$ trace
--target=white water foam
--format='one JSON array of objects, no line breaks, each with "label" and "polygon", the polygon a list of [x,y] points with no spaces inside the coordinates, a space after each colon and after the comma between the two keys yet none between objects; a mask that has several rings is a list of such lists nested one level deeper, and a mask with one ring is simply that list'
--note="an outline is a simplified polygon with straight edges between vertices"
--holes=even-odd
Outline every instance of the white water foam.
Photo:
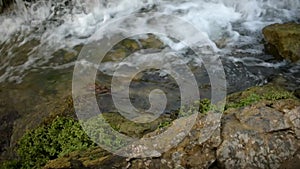
[{"label": "white water foam", "polygon": [[241,58],[233,57],[227,57],[227,59],[232,61],[232,62],[236,64],[237,63],[241,63],[245,65],[245,66],[252,67],[266,67],[278,69],[279,68],[286,66],[288,63],[287,61],[283,61],[274,63],[267,62],[261,59],[256,58],[252,57],[245,57]]},{"label": "white water foam", "polygon": [[[6,66],[6,73],[0,77],[1,82],[17,72],[23,72],[28,69],[35,67],[40,67],[52,57],[52,52],[62,48],[71,48],[79,44],[85,44],[95,40],[93,35],[99,35],[95,37],[101,38],[103,33],[98,30],[108,22],[115,19],[138,12],[147,11],[165,13],[165,14],[177,16],[191,23],[202,32],[212,44],[222,42],[229,47],[242,44],[246,45],[252,43],[263,27],[271,23],[297,20],[300,15],[300,1],[294,0],[286,0],[282,1],[274,0],[191,0],[132,0],[102,0],[104,1],[92,0],[87,1],[79,0],[55,0],[41,1],[31,4],[26,4],[21,0],[17,0],[16,9],[12,12],[0,15],[0,44],[8,41],[18,33],[24,38],[23,43],[29,41],[34,38],[39,40],[40,44],[31,51],[32,55],[25,64],[17,67],[12,67]],[[165,37],[160,38],[175,50],[182,50],[184,44],[176,43]],[[131,29],[123,25],[116,25],[115,29]],[[138,23],[144,25],[148,21],[142,20]],[[183,31],[179,28],[174,28],[174,31]],[[10,57],[17,57],[12,54]],[[221,50],[226,51],[226,48]]]},{"label": "white water foam", "polygon": [[[178,16],[192,23],[198,28],[209,35],[210,40],[216,40],[223,36],[228,36],[235,39],[240,33],[232,29],[232,23],[239,22],[247,29],[251,31],[257,31],[267,24],[275,22],[282,22],[288,20],[293,20],[299,13],[300,1],[290,0],[281,1],[271,0],[255,0],[251,1],[245,0],[193,0],[189,1],[181,0],[177,1],[171,0],[154,1],[156,0],[109,0],[103,1],[91,0],[84,2],[77,0],[72,1],[72,7],[66,7],[60,11],[54,9],[54,7],[65,3],[65,1],[55,3],[51,1],[44,2],[39,2],[28,7],[25,7],[21,0],[17,0],[18,7],[13,14],[2,15],[0,18],[1,23],[0,26],[1,30],[0,39],[1,41],[5,40],[16,31],[26,28],[38,26],[44,22],[48,21],[66,10],[65,14],[61,15],[59,19],[63,20],[63,24],[48,30],[43,33],[42,40],[47,41],[52,40],[58,42],[68,42],[70,37],[75,41],[79,39],[88,39],[95,31],[109,20],[114,19],[137,12],[143,8],[148,8],[155,5],[155,11],[163,13]],[[80,40],[74,43],[83,42]],[[81,10],[75,10],[79,8],[80,6]]]}]

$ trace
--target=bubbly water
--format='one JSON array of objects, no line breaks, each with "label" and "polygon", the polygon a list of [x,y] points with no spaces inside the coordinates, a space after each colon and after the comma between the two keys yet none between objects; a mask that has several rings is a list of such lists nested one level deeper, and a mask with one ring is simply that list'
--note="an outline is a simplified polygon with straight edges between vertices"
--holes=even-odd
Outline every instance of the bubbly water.
[{"label": "bubbly water", "polygon": [[[254,66],[270,68],[269,67],[279,68],[287,63],[285,62],[266,62],[270,57],[264,55],[262,46],[260,42],[262,38],[261,33],[261,29],[265,26],[274,23],[280,23],[288,21],[296,21],[300,15],[300,1],[296,0],[285,0],[281,1],[275,0],[178,0],[89,0],[56,0],[40,1],[33,3],[25,2],[21,0],[16,0],[16,9],[10,12],[0,15],[0,49],[1,60],[0,71],[0,82],[7,80],[20,82],[27,71],[36,68],[47,68],[44,66],[53,56],[54,51],[62,48],[72,50],[73,47],[80,44],[86,44],[96,40],[94,35],[100,34],[99,29],[109,21],[128,15],[135,13],[148,12],[158,12],[171,15],[176,16],[188,21],[198,28],[212,44],[217,44],[214,49],[221,53],[221,57],[226,58],[229,64],[225,66],[228,72],[237,72],[239,62],[249,67]],[[30,46],[30,50],[26,53],[29,55],[26,61],[20,65],[15,65],[9,64],[14,58],[18,58],[19,52],[14,52],[16,48],[35,40],[39,42]],[[165,37],[161,37],[161,40],[169,45],[173,50],[182,50],[179,44],[168,41]],[[62,68],[73,65],[73,63],[68,63],[64,65],[51,65],[48,67],[57,68]],[[256,74],[246,70],[248,77],[260,77],[261,71]],[[147,25],[146,21],[138,23]],[[127,30],[126,24],[121,27]],[[233,78],[238,75],[234,73]],[[116,29],[121,25],[116,25]],[[103,36],[95,36],[100,38]]]}]

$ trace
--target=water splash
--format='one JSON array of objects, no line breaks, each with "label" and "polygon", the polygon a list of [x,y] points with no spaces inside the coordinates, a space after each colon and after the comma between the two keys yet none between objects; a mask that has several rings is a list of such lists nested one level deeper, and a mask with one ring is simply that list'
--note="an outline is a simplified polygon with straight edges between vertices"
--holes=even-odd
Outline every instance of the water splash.
[{"label": "water splash", "polygon": [[[54,57],[52,54],[60,49],[72,50],[73,47],[82,44],[86,44],[98,39],[91,38],[95,35],[99,34],[99,29],[109,21],[123,16],[141,12],[158,12],[167,14],[177,16],[190,22],[205,34],[208,40],[215,45],[216,50],[220,49],[223,54],[234,49],[249,45],[256,48],[257,40],[260,35],[261,28],[271,23],[297,20],[300,13],[300,1],[290,0],[281,1],[273,0],[255,0],[251,1],[245,0],[180,0],[176,1],[172,0],[102,0],[104,1],[92,0],[87,1],[79,0],[49,0],[45,1],[29,2],[21,0],[16,0],[15,9],[0,15],[0,51],[2,67],[0,69],[6,73],[0,73],[0,82],[10,79],[17,79],[21,80],[27,70],[44,67],[45,64]],[[25,58],[23,64],[19,65],[13,65],[6,61],[12,61],[19,57],[15,51],[24,44],[34,41],[38,41],[38,43],[32,45]],[[182,45],[164,37],[159,38],[175,50],[182,50]],[[123,25],[116,25],[115,29],[131,29]],[[144,24],[148,21],[141,20],[140,24]],[[249,49],[238,49],[243,52]]]},{"label": "water splash", "polygon": [[47,30],[44,32],[42,38],[46,40],[54,39],[58,42],[72,37],[72,40],[81,39],[85,39],[91,35],[108,20],[113,19],[136,12],[144,10],[151,10],[181,17],[191,22],[204,32],[208,34],[211,39],[216,39],[223,35],[232,36],[236,36],[238,33],[232,29],[232,23],[239,22],[248,29],[254,31],[259,29],[266,24],[273,22],[282,22],[288,20],[293,20],[299,13],[300,2],[292,0],[281,1],[269,0],[257,0],[251,1],[243,0],[239,1],[233,0],[215,0],[211,1],[203,0],[181,1],[165,0],[160,1],[150,0],[146,0],[142,1],[138,0],[110,0],[100,1],[94,0],[86,1],[76,0],[40,1],[33,3],[23,2],[23,0],[16,0],[16,9],[10,13],[0,16],[0,22],[1,32],[0,41],[8,40],[9,36],[17,31],[23,31],[27,29],[33,29],[37,27],[42,27]]}]

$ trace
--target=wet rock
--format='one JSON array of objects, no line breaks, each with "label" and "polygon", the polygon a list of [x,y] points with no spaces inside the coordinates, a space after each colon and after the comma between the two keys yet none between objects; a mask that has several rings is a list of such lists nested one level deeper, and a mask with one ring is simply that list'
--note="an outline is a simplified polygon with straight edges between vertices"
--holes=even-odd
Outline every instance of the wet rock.
[{"label": "wet rock", "polygon": [[298,89],[296,89],[294,93],[295,96],[300,99],[300,88]]},{"label": "wet rock", "polygon": [[149,34],[147,38],[141,39],[139,40],[141,45],[142,45],[142,48],[145,49],[162,49],[164,46],[163,42],[158,39],[155,35],[151,34]]},{"label": "wet rock", "polygon": [[132,121],[128,120],[124,117],[118,113],[114,113],[113,112],[109,113],[103,113],[103,115],[105,119],[111,126],[113,128],[119,132],[128,136],[137,138],[141,138],[142,136],[155,130],[159,127],[160,124],[167,121],[171,121],[170,117],[167,115],[162,116],[159,118],[155,120],[150,123],[136,123]]},{"label": "wet rock", "polygon": [[50,63],[52,66],[61,65],[67,64],[72,62],[76,61],[77,58],[83,46],[84,45],[80,45],[76,46],[72,49],[67,50],[63,49],[60,49],[56,51],[52,54],[52,58],[50,59],[48,63]]},{"label": "wet rock", "polygon": [[[51,161],[44,167],[45,169],[64,168],[71,168],[71,160],[77,160],[87,168],[131,168],[135,169],[146,168],[160,168],[164,169],[183,168],[207,168],[215,161],[216,157],[215,151],[218,146],[221,142],[220,133],[220,129],[215,130],[217,126],[213,125],[210,125],[210,130],[214,130],[212,136],[210,134],[206,135],[205,131],[207,129],[202,130],[205,126],[209,125],[206,117],[202,116],[196,123],[190,133],[178,146],[171,149],[165,153],[157,157],[153,158],[133,158],[125,159],[125,158],[113,155],[105,151],[98,147],[84,152],[82,153],[76,152],[64,157]],[[144,136],[149,137],[153,135],[157,135],[165,129],[160,129],[156,131]],[[174,121],[179,125],[186,125],[181,121]],[[203,146],[202,144],[203,140],[202,139],[206,140],[207,137],[208,139]],[[164,143],[165,139],[160,141]],[[113,160],[115,161],[109,164]]]},{"label": "wet rock", "polygon": [[10,145],[10,139],[13,133],[14,123],[14,122],[18,117],[19,119],[19,113],[16,111],[7,111],[5,112],[0,114],[0,139],[1,137],[0,144],[0,153],[1,151],[0,161],[4,160],[1,158],[3,157],[7,157],[8,153],[10,153],[8,149],[7,149]]},{"label": "wet rock", "polygon": [[[85,151],[86,152],[78,151],[74,152],[69,154],[69,155],[62,158],[59,158],[55,160],[50,161],[47,165],[44,166],[44,169],[56,169],[61,168],[59,169],[65,168],[63,169],[74,168],[84,168],[85,166],[89,166],[89,167],[93,166],[97,166],[97,164],[103,164],[102,168],[104,167],[104,163],[110,158],[111,158],[111,154],[100,148],[92,148]],[[80,166],[80,167],[78,166],[79,164]]]},{"label": "wet rock", "polygon": [[[8,83],[1,84],[0,96],[8,101],[3,107],[8,107],[8,104],[20,113],[20,118],[14,119],[10,122],[13,127],[9,127],[9,129],[14,128],[9,133],[9,138],[7,141],[5,135],[5,145],[5,149],[9,148],[13,149],[16,145],[18,141],[24,134],[26,130],[31,130],[43,123],[50,123],[57,116],[69,116],[76,118],[74,112],[72,98],[69,97],[71,94],[73,66],[72,66],[61,69],[48,69],[48,67],[67,65],[75,61],[83,45],[79,45],[71,49],[61,49],[53,52],[49,62],[44,63],[45,69],[38,69],[31,72],[20,81],[20,84]],[[125,39],[115,46],[107,55],[109,61],[120,61],[130,54],[138,50],[141,50],[148,47],[153,48],[159,47],[162,43],[154,36],[149,35],[144,39]],[[28,59],[28,53],[32,52],[36,46],[40,45],[40,41],[32,40],[30,42],[22,45],[17,49],[13,49],[18,56],[12,57],[6,52],[4,54],[4,58],[11,57],[8,61],[14,66],[19,66],[25,63]],[[140,133],[154,131],[161,122],[156,120],[155,125],[141,125],[138,127],[126,121],[126,123],[123,119],[117,127],[121,132],[139,137]],[[96,84],[95,89],[97,94],[105,94],[109,93],[109,87]],[[1,110],[0,108],[0,115],[1,115],[11,111]],[[14,43],[19,39],[15,36],[13,40]],[[4,48],[10,49],[10,44]],[[101,76],[102,81],[104,76]]]},{"label": "wet rock", "polygon": [[9,8],[10,5],[14,3],[14,0],[0,0],[0,14],[5,10],[8,8]]},{"label": "wet rock", "polygon": [[300,24],[292,23],[287,23],[285,24],[275,24],[268,26],[263,29],[263,33],[266,41],[267,43],[265,46],[266,51],[271,54],[278,58],[286,59],[295,62],[299,60],[300,60]]},{"label": "wet rock", "polygon": [[24,64],[30,59],[28,58],[30,54],[29,53],[33,51],[35,47],[39,45],[41,43],[37,40],[34,39],[27,42],[20,46],[19,47],[18,49],[13,50],[13,52],[12,53],[16,54],[13,56],[8,56],[11,57],[10,64],[12,66],[19,66]]},{"label": "wet rock", "polygon": [[113,61],[120,61],[137,51],[144,49],[161,49],[165,47],[164,43],[158,39],[155,35],[151,34],[150,34],[145,37],[143,37],[139,39],[125,39],[113,47],[113,49],[106,54],[102,61],[104,62]]},{"label": "wet rock", "polygon": [[[300,100],[292,96],[286,97],[280,97],[284,89],[270,85],[260,87],[254,87],[238,94],[234,94],[234,98],[238,100],[242,98],[246,98],[250,93],[254,93],[265,96],[273,96],[263,98],[259,101],[250,103],[241,107],[231,108],[226,110],[222,118],[221,125],[218,125],[218,114],[212,113],[198,116],[195,124],[186,137],[181,141],[176,146],[154,158],[133,158],[127,159],[110,154],[109,153],[96,156],[93,155],[93,151],[106,152],[97,147],[95,150],[86,152],[57,159],[48,163],[45,168],[65,168],[57,166],[60,164],[68,164],[68,168],[72,168],[70,164],[71,158],[76,159],[80,159],[84,167],[89,168],[130,168],[134,169],[143,168],[164,168],[168,169],[175,168],[193,168],[197,169],[206,168],[284,168],[297,168],[300,155],[299,153],[300,145],[299,137],[300,133]],[[143,136],[144,139],[165,132],[168,126]],[[169,124],[173,125],[183,126],[187,124],[182,119],[178,119]],[[180,127],[173,132],[180,136]],[[274,90],[279,91],[279,94],[274,95]],[[89,157],[95,157],[92,163]],[[114,163],[108,163],[112,160],[118,160]],[[163,143],[168,141],[168,139],[160,141]]]}]

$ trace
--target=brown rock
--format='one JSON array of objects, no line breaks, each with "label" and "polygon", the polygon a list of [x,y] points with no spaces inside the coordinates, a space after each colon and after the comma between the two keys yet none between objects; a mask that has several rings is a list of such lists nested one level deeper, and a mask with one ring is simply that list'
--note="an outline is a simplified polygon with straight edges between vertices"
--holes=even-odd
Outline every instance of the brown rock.
[{"label": "brown rock", "polygon": [[267,52],[275,56],[275,57],[289,60],[293,62],[300,60],[300,24],[292,23],[288,23],[284,24],[275,24],[268,26],[263,29],[263,34],[267,43],[265,46],[266,52]]},{"label": "brown rock", "polygon": [[[178,169],[189,168],[193,169],[212,168],[216,169],[221,168],[229,169],[230,168],[263,168],[288,168],[286,169],[299,167],[300,133],[300,100],[292,96],[288,98],[278,97],[271,92],[272,99],[263,99],[245,106],[226,110],[222,118],[221,124],[218,124],[219,114],[215,113],[209,113],[206,115],[199,115],[195,124],[190,131],[185,131],[189,134],[174,147],[165,152],[161,152],[158,156],[151,158],[133,158],[127,159],[113,155],[97,148],[81,153],[77,153],[51,161],[47,164],[45,168],[74,168],[75,164],[88,168],[129,168],[134,169],[145,168],[154,169],[158,168],[169,169],[174,168]],[[259,93],[266,96],[267,89],[271,86],[251,88],[239,95],[244,98],[247,93]],[[146,135],[142,138],[148,138],[159,134],[166,131],[162,128]],[[186,121],[181,118],[172,122],[171,125],[182,126],[186,125]],[[157,147],[171,139],[176,141],[177,136],[170,136],[157,145]],[[182,133],[179,127],[173,132],[178,135]],[[239,99],[237,95],[235,98]],[[66,164],[67,166],[61,165]]]},{"label": "brown rock", "polygon": [[[269,107],[264,103],[257,103],[251,106],[248,106],[238,111],[227,114],[223,119],[222,127],[223,131],[222,135],[223,141],[217,152],[218,156],[217,157],[219,163],[225,168],[279,168],[283,162],[293,156],[299,147],[300,143],[297,137],[297,129],[292,126],[298,123],[295,113],[296,110],[285,110],[289,113],[285,113]],[[275,102],[281,102],[284,104],[288,104],[288,100],[281,100]]]}]

